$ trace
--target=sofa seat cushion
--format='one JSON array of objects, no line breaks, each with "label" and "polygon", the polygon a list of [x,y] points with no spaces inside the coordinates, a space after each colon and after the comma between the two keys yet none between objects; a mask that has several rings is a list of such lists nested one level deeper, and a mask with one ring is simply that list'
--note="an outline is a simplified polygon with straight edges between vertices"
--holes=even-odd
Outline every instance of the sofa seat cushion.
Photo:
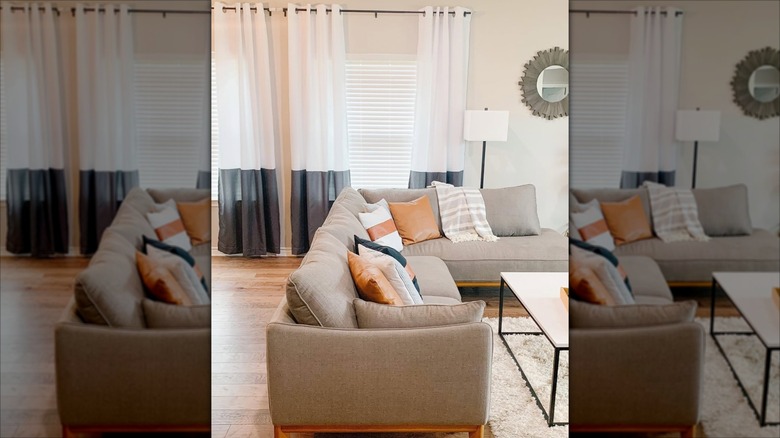
[{"label": "sofa seat cushion", "polygon": [[323,229],[316,231],[311,247],[299,268],[287,278],[286,295],[290,310],[299,324],[344,328],[358,328],[353,305],[353,300],[358,297],[348,264],[347,257],[348,250],[342,241]]},{"label": "sofa seat cushion", "polygon": [[[550,229],[543,229],[539,236],[522,236],[502,237],[496,242],[474,241],[455,243],[445,238],[426,241],[405,247],[403,254],[408,257],[413,256],[434,256],[442,259],[447,266],[455,282],[499,282],[500,272],[520,272],[524,271],[537,272],[568,272],[568,238]],[[421,291],[425,297],[425,291],[421,283]],[[417,268],[412,265],[418,275]]]},{"label": "sofa seat cushion", "polygon": [[420,287],[420,292],[425,303],[430,304],[429,297],[441,297],[460,302],[461,298],[459,291],[450,273],[446,264],[439,258],[430,256],[409,256],[407,261],[414,271]]},{"label": "sofa seat cushion", "polygon": [[[658,238],[646,239],[619,246],[614,252],[619,257],[631,255],[641,255],[651,257],[657,263],[667,282],[708,282],[712,280],[712,271],[780,271],[780,238],[765,230],[755,229],[751,235],[739,236],[713,237],[708,242],[692,241],[673,242],[665,243]],[[633,285],[633,277],[629,276]]]},{"label": "sofa seat cushion", "polygon": [[656,262],[651,258],[644,256],[620,256],[619,261],[624,270],[631,285],[634,298],[637,303],[648,303],[648,300],[653,302],[662,303],[669,303],[673,301],[673,297],[664,277]]}]

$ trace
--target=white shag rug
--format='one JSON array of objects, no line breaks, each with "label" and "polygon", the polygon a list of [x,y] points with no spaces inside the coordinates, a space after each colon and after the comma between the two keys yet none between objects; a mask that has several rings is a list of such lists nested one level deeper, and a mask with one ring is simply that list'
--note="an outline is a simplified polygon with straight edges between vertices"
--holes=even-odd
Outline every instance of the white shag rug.
[{"label": "white shag rug", "polygon": [[[709,334],[709,318],[697,318],[696,321],[703,325],[707,333],[705,349],[705,373],[702,392],[701,423],[705,436],[712,438],[751,437],[755,438],[770,437],[780,437],[780,426],[769,426],[761,427],[737,383],[723,356]],[[718,335],[719,342],[728,356],[755,406],[760,410],[765,362],[765,349],[756,336],[726,335]],[[772,356],[767,414],[767,421],[780,421],[780,353],[774,352]],[[750,331],[749,327],[742,318],[716,318],[714,331]]]}]

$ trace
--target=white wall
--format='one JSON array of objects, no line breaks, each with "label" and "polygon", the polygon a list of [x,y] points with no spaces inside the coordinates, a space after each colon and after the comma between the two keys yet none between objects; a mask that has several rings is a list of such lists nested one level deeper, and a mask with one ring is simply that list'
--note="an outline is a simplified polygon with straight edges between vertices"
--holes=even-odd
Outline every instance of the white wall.
[{"label": "white wall", "polygon": [[[467,104],[469,109],[510,110],[509,133],[507,143],[489,142],[487,149],[485,187],[503,187],[529,183],[536,185],[540,222],[543,227],[562,229],[568,221],[568,118],[550,121],[534,116],[522,102],[518,82],[522,75],[523,65],[539,51],[558,46],[568,50],[568,1],[535,1],[533,9],[528,3],[514,0],[471,0],[455,2],[438,0],[400,0],[394,1],[346,0],[339,3],[343,8],[417,10],[428,5],[463,6],[473,10],[471,29],[470,62]],[[376,18],[370,14],[345,14],[347,53],[375,53],[416,54],[418,16],[381,14]],[[286,63],[286,20],[279,11],[271,16],[273,38],[277,60],[277,84],[279,108],[282,115],[279,125],[283,150],[281,164],[285,229],[284,246],[290,247],[289,208],[289,144],[286,96],[288,91],[286,73],[283,67]],[[482,144],[475,142],[468,146],[464,180],[466,186],[479,186]],[[287,2],[271,1],[265,5],[274,8],[286,8]]]},{"label": "white wall", "polygon": [[[780,41],[780,2],[754,1],[661,1],[571,1],[571,9],[628,9],[641,5],[659,5],[679,7],[684,11],[680,97],[679,109],[721,110],[721,137],[718,143],[699,143],[697,187],[715,187],[744,182],[748,187],[751,218],[754,226],[776,230],[780,224],[780,117],[760,120],[743,115],[741,109],[733,102],[730,84],[736,66],[750,51],[769,46],[777,48]],[[593,14],[588,18],[583,14],[570,14],[571,50],[575,59],[578,54],[628,54],[629,16]],[[693,144],[683,143],[678,153],[677,186],[690,188],[693,154]]]}]

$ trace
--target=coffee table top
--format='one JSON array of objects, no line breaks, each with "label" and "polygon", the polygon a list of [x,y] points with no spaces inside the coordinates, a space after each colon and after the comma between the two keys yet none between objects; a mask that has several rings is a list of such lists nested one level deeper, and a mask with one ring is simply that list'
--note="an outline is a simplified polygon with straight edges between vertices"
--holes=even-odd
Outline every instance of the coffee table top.
[{"label": "coffee table top", "polygon": [[772,288],[780,286],[780,272],[714,272],[713,277],[729,297],[744,318],[750,325],[767,348],[780,348],[780,310],[771,297]]},{"label": "coffee table top", "polygon": [[560,298],[560,287],[568,287],[568,272],[502,272],[501,277],[506,283],[511,291],[521,302],[555,348],[569,348],[569,314]]}]

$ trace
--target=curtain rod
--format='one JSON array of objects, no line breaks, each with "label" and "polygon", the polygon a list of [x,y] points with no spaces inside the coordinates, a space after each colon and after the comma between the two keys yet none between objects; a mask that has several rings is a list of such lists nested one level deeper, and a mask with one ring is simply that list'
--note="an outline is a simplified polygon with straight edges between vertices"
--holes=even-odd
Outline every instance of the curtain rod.
[{"label": "curtain rod", "polygon": [[[409,10],[384,10],[362,9],[341,9],[341,13],[369,13],[374,14],[376,18],[380,14],[425,14],[425,11]],[[221,11],[225,12],[229,10],[237,11],[237,7],[223,6]],[[280,9],[270,8],[262,8],[270,14]],[[304,8],[295,8],[295,13],[308,11]],[[287,15],[288,9],[286,7],[281,9],[285,16]],[[464,11],[464,16],[471,14],[472,12],[468,11]],[[257,8],[251,6],[250,10],[257,12]],[[333,9],[327,8],[326,13],[331,13]],[[316,12],[316,9],[307,9],[311,12]],[[454,16],[455,12],[453,11],[447,12]],[[442,12],[433,12],[436,13],[444,13]]]},{"label": "curtain rod", "polygon": [[[627,14],[636,15],[638,11],[626,10],[570,10],[569,13],[584,13],[587,19],[591,14]],[[683,11],[676,11],[675,16],[683,15]],[[663,15],[667,15],[667,11],[661,11],[660,14]],[[645,15],[649,13],[653,14],[656,12],[645,11]]]},{"label": "curtain rod", "polygon": [[[27,9],[26,7],[18,6],[10,6],[10,10],[13,14],[14,11],[26,11]],[[57,16],[61,15],[60,14],[60,9],[57,7],[51,7],[51,10],[56,13]],[[44,12],[47,10],[43,7],[38,7],[37,9],[42,12]],[[1,7],[0,5],[0,9],[3,9],[2,5]]]}]

